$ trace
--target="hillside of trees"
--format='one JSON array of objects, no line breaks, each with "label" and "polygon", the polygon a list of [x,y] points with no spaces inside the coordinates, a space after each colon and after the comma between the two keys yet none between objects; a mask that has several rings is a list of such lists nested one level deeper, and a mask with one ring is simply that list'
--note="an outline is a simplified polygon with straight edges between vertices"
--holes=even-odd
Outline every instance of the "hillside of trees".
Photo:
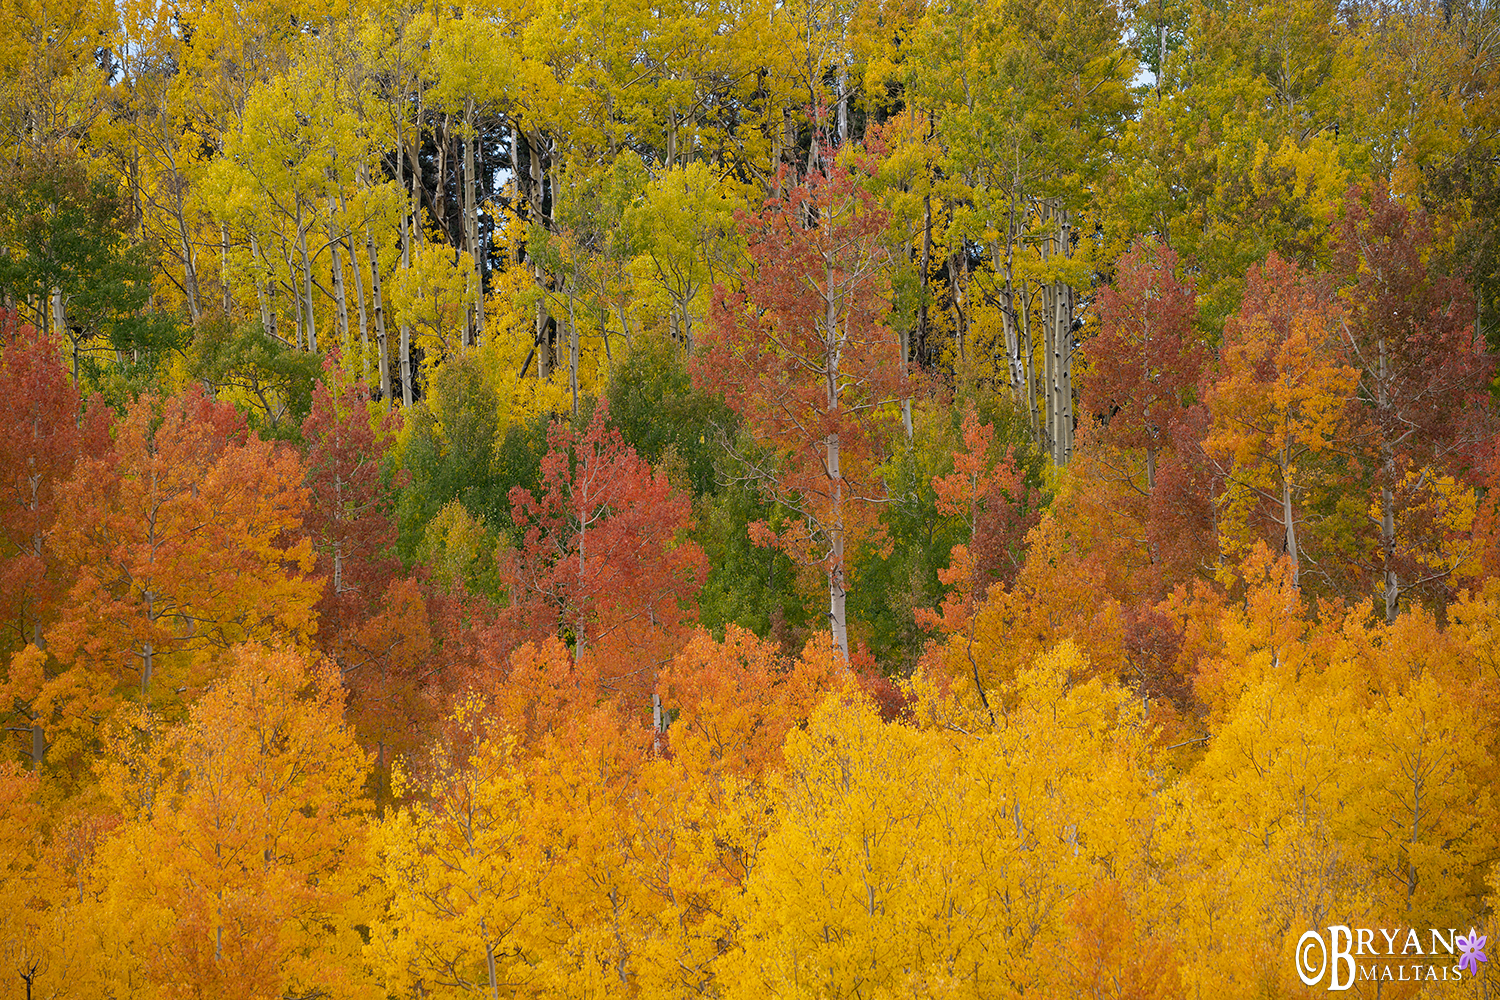
[{"label": "hillside of trees", "polygon": [[5,0],[0,23],[0,998],[763,998],[1223,998],[1310,996],[1298,939],[1334,927],[1400,929],[1359,962],[1350,996],[1491,997],[1486,958],[1436,949],[1428,930],[1488,935],[1500,895],[1500,10],[1485,0],[855,2],[520,0],[425,6],[284,0]]}]

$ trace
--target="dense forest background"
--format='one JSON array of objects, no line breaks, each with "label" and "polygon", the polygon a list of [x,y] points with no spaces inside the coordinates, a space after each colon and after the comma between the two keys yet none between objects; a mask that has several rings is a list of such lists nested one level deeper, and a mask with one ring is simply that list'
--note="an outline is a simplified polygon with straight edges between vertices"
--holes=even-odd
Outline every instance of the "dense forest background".
[{"label": "dense forest background", "polygon": [[390,997],[1187,998],[1304,996],[1294,950],[1302,932],[1331,925],[1420,929],[1420,950],[1361,960],[1357,997],[1490,996],[1486,964],[1464,969],[1428,933],[1492,927],[1500,883],[1500,478],[1494,351],[1500,344],[1500,10],[1484,2],[955,0],[951,3],[545,0],[449,5],[3,0],[0,40],[0,997]]}]

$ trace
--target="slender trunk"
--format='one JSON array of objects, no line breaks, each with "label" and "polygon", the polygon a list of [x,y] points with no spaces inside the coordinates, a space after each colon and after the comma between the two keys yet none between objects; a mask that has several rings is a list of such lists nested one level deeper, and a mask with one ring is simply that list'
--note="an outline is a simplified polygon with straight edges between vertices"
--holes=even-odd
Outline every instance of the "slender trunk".
[{"label": "slender trunk", "polygon": [[1060,283],[1053,283],[1049,290],[1049,303],[1051,307],[1048,317],[1049,337],[1052,353],[1052,402],[1053,462],[1060,466],[1066,464],[1066,409],[1064,396],[1066,348],[1065,339],[1059,320],[1062,310],[1062,289]]},{"label": "slender trunk", "polygon": [[916,349],[920,352],[925,352],[927,348],[929,315],[927,298],[929,289],[932,245],[932,214],[931,197],[930,192],[924,195],[922,247],[919,263],[919,306],[917,320],[917,340]]},{"label": "slender trunk", "polygon": [[660,755],[661,751],[661,735],[664,731],[662,707],[659,693],[653,693],[652,730],[654,735],[653,740],[653,754]]},{"label": "slender trunk", "polygon": [[1291,457],[1284,449],[1281,456],[1281,465],[1283,521],[1285,530],[1285,547],[1291,565],[1293,587],[1300,588],[1300,563],[1291,490]]},{"label": "slender trunk", "polygon": [[391,406],[391,379],[389,367],[389,354],[383,302],[382,286],[378,254],[371,229],[367,224],[365,228],[366,246],[371,270],[372,298],[376,336],[377,360],[381,397],[387,408]]},{"label": "slender trunk", "polygon": [[834,641],[847,667],[849,660],[849,648],[847,630],[847,595],[845,585],[845,543],[842,506],[843,505],[839,434],[833,433],[826,438],[829,473],[832,480],[833,506],[833,523],[830,530],[831,560],[828,573],[830,601],[830,623]]},{"label": "slender trunk", "polygon": [[475,103],[470,97],[466,102],[467,129],[464,144],[464,189],[467,201],[466,224],[468,247],[474,267],[476,288],[474,312],[475,316],[474,343],[478,344],[484,332],[486,321],[485,312],[483,255],[480,244],[478,213],[479,188],[476,170],[478,133],[475,123]]},{"label": "slender trunk", "polygon": [[1002,293],[1004,301],[1001,309],[1003,330],[1007,355],[1007,377],[1012,395],[1019,396],[1024,387],[1024,374],[1018,326],[1014,311],[1014,291],[1010,275],[1007,270]]},{"label": "slender trunk", "polygon": [[[257,266],[254,280],[258,307],[263,330],[269,331],[270,324],[265,294],[264,284],[259,274],[259,269]],[[252,266],[255,266],[255,261],[259,259],[258,242],[252,233],[250,239]]]},{"label": "slender trunk", "polygon": [[1161,101],[1162,79],[1164,72],[1165,50],[1165,39],[1166,25],[1164,8],[1165,0],[1159,1],[1158,48],[1158,59],[1155,86],[1158,103]]},{"label": "slender trunk", "polygon": [[297,289],[297,267],[294,263],[291,252],[283,235],[280,241],[285,272],[289,278],[287,288],[289,300],[293,307],[293,317],[296,325],[294,346],[301,351],[305,345],[303,335],[305,321],[303,313],[304,298]]},{"label": "slender trunk", "polygon": [[[1072,349],[1072,324],[1071,289],[1060,280],[1047,285],[1047,332],[1050,349],[1050,379],[1049,427],[1053,460],[1056,465],[1066,465],[1071,457],[1073,422],[1071,371]],[[1057,229],[1053,238],[1053,253],[1059,257],[1068,257],[1069,241],[1065,211],[1056,206]]]},{"label": "slender trunk", "polygon": [[312,273],[306,238],[306,231],[303,222],[301,198],[296,201],[298,246],[302,264],[305,304],[307,339],[309,350],[315,354],[318,350],[316,328]]},{"label": "slender trunk", "polygon": [[1395,535],[1394,496],[1389,486],[1382,486],[1382,549],[1385,572],[1384,597],[1386,622],[1392,623],[1396,620],[1398,609],[1400,590],[1399,578],[1395,560]]},{"label": "slender trunk", "polygon": [[[33,765],[33,770],[39,771],[44,761],[47,745],[43,720],[38,716],[32,716],[31,721],[31,754]],[[40,651],[45,652],[46,648],[46,643],[40,622],[33,622],[31,643]]]},{"label": "slender trunk", "polygon": [[420,159],[421,125],[419,107],[419,117],[410,152],[409,192],[410,200],[409,205],[410,217],[409,241],[413,247],[424,243],[424,228],[422,218],[422,208],[424,192]]},{"label": "slender trunk", "polygon": [[182,178],[174,173],[171,182],[174,189],[176,205],[176,220],[178,224],[178,234],[184,257],[184,291],[188,306],[192,324],[196,327],[201,320],[201,308],[199,298],[198,282],[192,246],[186,222],[181,190],[183,183]]},{"label": "slender trunk", "polygon": [[[141,693],[144,701],[149,699],[149,690],[154,668],[154,647],[152,642],[148,640],[143,645],[141,654],[142,662]],[[150,617],[150,597],[149,592],[147,596],[148,618]]]},{"label": "slender trunk", "polygon": [[[538,364],[537,375],[539,381],[546,381],[551,376],[551,354],[549,313],[546,308],[545,295],[538,301],[536,322],[535,343]],[[538,266],[537,273],[542,270]]]},{"label": "slender trunk", "polygon": [[[528,136],[529,168],[533,198],[534,222],[546,228],[547,224],[545,210],[545,179],[541,161],[540,143],[531,141]],[[535,340],[538,360],[538,379],[545,382],[551,375],[551,350],[549,328],[549,320],[545,294],[538,299]],[[540,263],[534,263],[534,276],[538,286],[545,291],[547,284],[546,276]]]},{"label": "slender trunk", "polygon": [[[413,402],[410,381],[410,327],[403,315],[399,338],[399,363],[398,372],[401,384],[403,405],[409,408]],[[401,266],[404,273],[409,271],[411,260],[412,227],[411,210],[403,206],[401,217]],[[406,196],[405,173],[405,146],[398,126],[397,181],[398,187]],[[417,182],[414,175],[410,189],[415,193]]]},{"label": "slender trunk", "polygon": [[840,65],[837,78],[837,133],[840,146],[849,141],[848,106],[848,71],[844,65]]},{"label": "slender trunk", "polygon": [[227,231],[227,225],[220,223],[222,255],[221,260],[222,304],[224,312],[225,321],[228,322],[232,313],[232,300],[231,293],[229,256],[230,246]]},{"label": "slender trunk", "polygon": [[[586,580],[586,554],[588,531],[592,515],[586,511],[589,505],[585,504],[585,512],[580,519],[579,527],[576,537],[578,547],[577,566],[578,580]],[[580,473],[578,481],[585,484],[585,500],[589,499],[588,491],[594,482],[592,474],[594,470],[589,465],[591,455],[585,450],[580,461]],[[575,648],[575,655],[581,655],[586,647],[585,623],[581,615],[574,622]]]},{"label": "slender trunk", "polygon": [[350,268],[354,284],[355,295],[358,305],[357,313],[361,348],[362,374],[363,381],[368,385],[370,377],[369,342],[368,320],[363,282],[362,269],[358,260],[355,241],[348,223],[347,207],[343,191],[340,189],[339,200],[341,213],[344,219],[343,238],[347,243],[350,260]]},{"label": "slender trunk", "polygon": [[[1384,597],[1386,621],[1393,624],[1397,616],[1400,593],[1400,585],[1396,560],[1396,535],[1395,498],[1391,488],[1396,473],[1396,459],[1394,447],[1386,440],[1381,442],[1382,452],[1382,491],[1381,539],[1384,576]],[[1383,420],[1389,409],[1389,362],[1386,340],[1382,337],[1378,339],[1377,372],[1377,406]]]},{"label": "slender trunk", "polygon": [[[1042,416],[1043,445],[1051,459],[1056,463],[1056,420],[1054,387],[1057,376],[1055,365],[1056,355],[1053,343],[1054,328],[1050,320],[1052,312],[1051,303],[1052,285],[1044,284],[1039,287],[1042,360],[1041,404]],[[1045,239],[1042,243],[1042,255],[1044,262],[1048,256],[1048,245]]]},{"label": "slender trunk", "polygon": [[59,333],[71,336],[67,322],[64,294],[61,288],[55,287],[50,291],[53,329]]},{"label": "slender trunk", "polygon": [[616,311],[622,325],[622,333],[627,345],[627,350],[633,346],[633,341],[625,306],[622,298],[617,305]]},{"label": "slender trunk", "polygon": [[1009,200],[1004,273],[1004,303],[1002,309],[1002,318],[1010,360],[1010,380],[1013,393],[1030,392],[1030,385],[1026,382],[1029,364],[1023,361],[1015,305],[1014,266],[1014,252],[1017,235],[1015,186],[1013,183]]},{"label": "slender trunk", "polygon": [[1063,283],[1059,283],[1057,295],[1058,308],[1057,319],[1057,338],[1060,354],[1059,408],[1060,412],[1060,466],[1070,463],[1073,446],[1074,422],[1072,374],[1073,346],[1072,315],[1072,288]]},{"label": "slender trunk", "polygon": [[499,997],[495,957],[493,944],[489,939],[485,921],[481,917],[481,931],[485,937],[485,947],[491,996],[495,998]]},{"label": "slender trunk", "polygon": [[829,529],[830,557],[828,572],[830,608],[830,625],[834,640],[846,666],[850,663],[847,630],[847,601],[845,563],[844,503],[839,434],[837,428],[841,405],[839,375],[842,341],[840,337],[838,299],[835,293],[836,275],[830,266],[827,275],[824,326],[827,413],[834,428],[825,438],[827,473],[830,480],[832,505]]},{"label": "slender trunk", "polygon": [[434,192],[434,209],[440,231],[447,236],[451,234],[448,224],[447,205],[447,183],[448,147],[451,134],[451,114],[444,114],[440,127],[435,121],[435,144],[437,156],[437,174]]},{"label": "slender trunk", "polygon": [[[770,141],[770,178],[778,177],[780,171],[782,152],[781,136],[783,129],[773,122],[769,113],[765,117],[765,123],[764,130]],[[780,198],[779,184],[772,194]]]},{"label": "slender trunk", "polygon": [[964,298],[967,292],[968,260],[966,247],[961,245],[953,254],[949,262],[953,291],[953,301],[955,313],[955,334],[960,359],[966,359],[966,348],[968,320],[967,311],[964,306]]},{"label": "slender trunk", "polygon": [[335,214],[332,199],[329,200],[329,221],[328,232],[331,255],[331,268],[340,339],[343,353],[347,364],[347,356],[352,348],[349,319],[349,312],[345,285],[344,270],[341,253],[341,238],[335,228]]},{"label": "slender trunk", "polygon": [[1023,363],[1025,384],[1024,398],[1029,426],[1034,441],[1040,442],[1042,436],[1036,402],[1037,397],[1033,339],[1031,332],[1031,304],[1029,296],[1025,296],[1020,313]]},{"label": "slender trunk", "polygon": [[575,299],[573,286],[570,280],[568,290],[569,336],[570,360],[570,385],[572,396],[572,410],[574,417],[578,417],[579,391],[579,337],[575,313]]},{"label": "slender trunk", "polygon": [[400,375],[402,390],[403,406],[408,408],[413,405],[412,368],[410,349],[410,325],[403,323],[400,329],[399,347],[400,367]]},{"label": "slender trunk", "polygon": [[270,280],[265,283],[265,287],[268,321],[267,331],[272,337],[278,340],[282,339],[279,333],[279,320],[275,295],[276,289],[276,280]]}]

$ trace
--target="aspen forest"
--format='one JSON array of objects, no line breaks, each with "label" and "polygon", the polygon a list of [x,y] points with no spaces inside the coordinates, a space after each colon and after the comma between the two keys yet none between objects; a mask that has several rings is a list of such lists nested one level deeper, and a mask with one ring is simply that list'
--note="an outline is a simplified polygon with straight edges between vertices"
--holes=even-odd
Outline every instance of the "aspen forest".
[{"label": "aspen forest", "polygon": [[1342,991],[1359,998],[1495,997],[1483,940],[1500,933],[1500,11],[1494,0],[335,0],[0,0],[0,1000],[438,1000],[459,997],[608,1000],[1265,1000]]}]

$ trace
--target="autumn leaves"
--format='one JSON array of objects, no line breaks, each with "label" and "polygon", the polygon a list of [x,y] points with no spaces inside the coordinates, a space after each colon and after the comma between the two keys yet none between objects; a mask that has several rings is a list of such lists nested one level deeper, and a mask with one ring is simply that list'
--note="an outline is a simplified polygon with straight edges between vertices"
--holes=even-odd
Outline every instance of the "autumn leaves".
[{"label": "autumn leaves", "polygon": [[[1026,427],[982,391],[957,401],[903,376],[873,235],[885,219],[849,173],[829,171],[792,186],[761,215],[742,299],[724,296],[703,330],[693,374],[736,412],[742,461],[764,461],[766,494],[796,517],[765,516],[759,539],[817,569],[797,584],[836,611],[839,576],[901,526],[862,487],[914,482],[943,553],[941,602],[914,615],[933,640],[908,676],[872,678],[859,618],[847,653],[831,632],[779,643],[732,624],[701,631],[713,534],[694,532],[695,513],[716,516],[688,427],[699,404],[669,346],[621,360],[667,388],[644,400],[625,392],[540,424],[503,410],[477,359],[453,361],[425,406],[393,416],[337,362],[327,365],[296,447],[252,434],[239,412],[195,387],[110,410],[81,404],[57,343],[13,324],[3,347],[5,613],[13,647],[3,694],[26,763],[0,770],[1,929],[17,974],[91,994],[124,984],[140,995],[683,995],[1233,996],[1294,990],[1287,933],[1342,915],[1370,923],[1479,924],[1492,906],[1498,698],[1493,500],[1473,486],[1496,474],[1480,396],[1489,372],[1474,347],[1463,288],[1437,272],[1420,216],[1356,189],[1328,276],[1271,257],[1255,266],[1216,346],[1194,324],[1190,271],[1160,243],[1139,241],[1099,292],[1076,461],[1066,470],[1027,467]],[[421,530],[410,565],[399,559],[401,504]],[[486,523],[478,492],[499,484],[507,523]],[[910,440],[900,404],[915,395]]]}]

